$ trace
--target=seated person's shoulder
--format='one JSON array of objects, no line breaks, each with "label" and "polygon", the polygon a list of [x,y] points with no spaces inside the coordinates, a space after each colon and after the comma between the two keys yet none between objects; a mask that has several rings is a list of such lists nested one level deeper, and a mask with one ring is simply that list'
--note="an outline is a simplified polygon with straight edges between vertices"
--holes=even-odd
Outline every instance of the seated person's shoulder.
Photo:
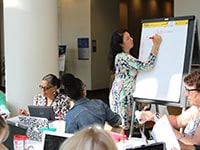
[{"label": "seated person's shoulder", "polygon": [[34,96],[35,101],[36,100],[40,99],[44,99],[45,98],[42,94],[38,94]]},{"label": "seated person's shoulder", "polygon": [[1,90],[0,93],[0,101],[5,101],[6,100],[5,93],[4,94]]},{"label": "seated person's shoulder", "polygon": [[92,102],[95,103],[103,104],[104,106],[105,102],[103,100],[99,99],[91,99]]},{"label": "seated person's shoulder", "polygon": [[67,102],[70,101],[70,98],[67,96],[61,93],[58,93],[55,98],[56,102],[57,101]]},{"label": "seated person's shoulder", "polygon": [[184,112],[189,113],[198,112],[200,110],[195,106],[189,106],[188,108],[187,106]]},{"label": "seated person's shoulder", "polygon": [[56,97],[68,98],[67,97],[67,96],[61,93],[57,93]]},{"label": "seated person's shoulder", "polygon": [[5,96],[5,93],[4,92],[0,90],[0,96]]},{"label": "seated person's shoulder", "polygon": [[1,144],[0,145],[0,150],[8,150],[8,149],[5,145]]}]

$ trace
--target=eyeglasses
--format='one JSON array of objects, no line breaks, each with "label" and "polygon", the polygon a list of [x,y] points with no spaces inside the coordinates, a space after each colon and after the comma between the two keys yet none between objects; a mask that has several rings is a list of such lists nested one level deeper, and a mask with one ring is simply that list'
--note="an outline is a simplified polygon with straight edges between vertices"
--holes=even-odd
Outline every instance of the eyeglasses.
[{"label": "eyeglasses", "polygon": [[42,88],[45,92],[46,91],[53,87],[54,86],[48,86],[44,87],[41,85],[39,85],[39,87],[42,91]]},{"label": "eyeglasses", "polygon": [[185,87],[185,91],[189,92],[194,91],[200,91],[199,89],[189,89]]}]

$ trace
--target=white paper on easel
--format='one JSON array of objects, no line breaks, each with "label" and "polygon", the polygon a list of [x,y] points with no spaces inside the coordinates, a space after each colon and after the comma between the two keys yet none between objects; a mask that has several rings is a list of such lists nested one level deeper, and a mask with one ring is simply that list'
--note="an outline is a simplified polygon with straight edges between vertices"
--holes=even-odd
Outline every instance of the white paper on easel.
[{"label": "white paper on easel", "polygon": [[176,150],[180,150],[180,146],[178,140],[177,140],[174,132],[171,125],[170,124],[168,119],[166,115],[163,116],[163,117],[158,120],[154,126],[152,131],[152,135],[155,141],[158,142],[162,142],[166,143],[166,146],[167,150],[172,150],[170,149],[176,148]]}]

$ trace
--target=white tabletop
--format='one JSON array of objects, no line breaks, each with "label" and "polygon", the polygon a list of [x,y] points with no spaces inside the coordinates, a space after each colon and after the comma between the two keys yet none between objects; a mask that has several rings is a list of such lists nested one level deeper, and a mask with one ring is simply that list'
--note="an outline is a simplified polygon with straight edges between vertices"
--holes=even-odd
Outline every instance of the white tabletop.
[{"label": "white tabletop", "polygon": [[42,150],[43,149],[42,144],[42,142],[34,141],[32,140],[28,140],[28,150]]}]

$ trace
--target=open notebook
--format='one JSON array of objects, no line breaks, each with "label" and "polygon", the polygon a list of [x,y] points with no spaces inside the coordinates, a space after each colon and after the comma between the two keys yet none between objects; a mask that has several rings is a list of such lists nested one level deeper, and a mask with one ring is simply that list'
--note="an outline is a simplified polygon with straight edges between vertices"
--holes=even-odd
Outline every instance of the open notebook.
[{"label": "open notebook", "polygon": [[152,135],[155,141],[158,142],[162,142],[166,143],[166,146],[167,150],[170,150],[174,148],[175,146],[176,150],[180,150],[180,146],[178,140],[177,140],[171,125],[170,124],[168,119],[166,115],[165,115],[159,119],[154,126],[152,131]]},{"label": "open notebook", "polygon": [[43,150],[58,150],[60,146],[64,141],[72,136],[73,136],[73,134],[63,133],[54,132],[50,131],[43,131],[42,142],[42,146]]},{"label": "open notebook", "polygon": [[28,135],[31,140],[37,141],[41,141],[42,139],[42,132],[40,130],[41,128],[45,128],[49,127],[48,119],[46,118],[37,117],[27,116],[18,116],[20,124],[24,124],[23,125],[28,127],[26,135]]}]

